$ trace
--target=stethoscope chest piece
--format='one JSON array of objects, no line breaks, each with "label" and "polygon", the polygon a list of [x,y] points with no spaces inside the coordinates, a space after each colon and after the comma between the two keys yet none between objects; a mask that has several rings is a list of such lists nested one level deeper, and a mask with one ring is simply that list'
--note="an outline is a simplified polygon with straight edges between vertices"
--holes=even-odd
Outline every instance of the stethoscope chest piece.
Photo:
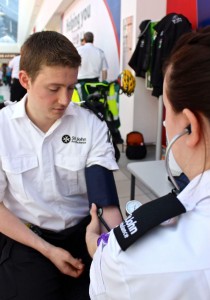
[{"label": "stethoscope chest piece", "polygon": [[126,213],[126,217],[127,216],[131,214],[138,208],[142,205],[140,201],[136,200],[131,200],[127,202],[126,205],[125,209]]}]

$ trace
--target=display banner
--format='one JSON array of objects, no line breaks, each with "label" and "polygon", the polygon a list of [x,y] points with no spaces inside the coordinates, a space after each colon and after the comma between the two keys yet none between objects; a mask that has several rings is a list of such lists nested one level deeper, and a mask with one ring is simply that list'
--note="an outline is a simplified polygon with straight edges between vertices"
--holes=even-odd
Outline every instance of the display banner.
[{"label": "display banner", "polygon": [[94,45],[102,49],[106,56],[108,63],[109,67],[108,74],[108,80],[112,80],[116,79],[120,71],[119,68],[120,58],[119,60],[120,48],[120,0],[111,1],[109,0],[77,0],[79,1],[74,1],[72,5],[68,8],[63,16],[62,23],[62,33],[71,40],[76,47],[79,47],[81,44],[81,40],[85,32],[89,31],[93,32],[94,36]]}]

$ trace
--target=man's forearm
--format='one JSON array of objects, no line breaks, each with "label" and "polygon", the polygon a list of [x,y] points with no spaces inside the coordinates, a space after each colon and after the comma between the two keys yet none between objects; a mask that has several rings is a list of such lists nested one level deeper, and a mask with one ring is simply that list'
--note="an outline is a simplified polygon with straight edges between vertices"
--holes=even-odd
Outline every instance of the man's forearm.
[{"label": "man's forearm", "polygon": [[[123,220],[122,215],[119,208],[115,206],[108,206],[103,208],[103,214],[102,216],[105,221],[110,228],[110,229],[114,228],[119,225],[122,221]],[[104,229],[103,232],[106,232],[107,230],[103,228]]]},{"label": "man's forearm", "polygon": [[45,256],[48,256],[48,252],[49,250],[50,244],[45,241],[36,234],[31,230],[19,219],[11,212],[5,207],[3,203],[0,203],[0,232],[14,240],[25,245],[33,248],[40,252]]}]

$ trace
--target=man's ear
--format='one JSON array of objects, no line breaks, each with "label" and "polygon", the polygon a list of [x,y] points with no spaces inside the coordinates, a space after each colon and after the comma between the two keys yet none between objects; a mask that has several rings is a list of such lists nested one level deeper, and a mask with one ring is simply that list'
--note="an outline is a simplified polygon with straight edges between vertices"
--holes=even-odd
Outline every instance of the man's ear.
[{"label": "man's ear", "polygon": [[184,109],[183,112],[184,115],[187,120],[187,124],[190,125],[191,131],[188,135],[187,140],[187,144],[189,147],[193,147],[197,145],[197,144],[200,140],[201,136],[201,127],[200,123],[198,119],[192,111],[188,109]]},{"label": "man's ear", "polygon": [[19,73],[19,80],[22,86],[27,90],[29,89],[30,85],[30,79],[28,75],[25,71],[21,70]]}]

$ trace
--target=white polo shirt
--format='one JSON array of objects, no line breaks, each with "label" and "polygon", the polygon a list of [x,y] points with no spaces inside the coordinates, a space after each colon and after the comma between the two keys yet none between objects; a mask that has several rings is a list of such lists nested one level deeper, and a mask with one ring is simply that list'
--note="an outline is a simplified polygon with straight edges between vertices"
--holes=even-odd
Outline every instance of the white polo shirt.
[{"label": "white polo shirt", "polygon": [[107,245],[101,243],[94,256],[90,272],[91,283],[90,288],[91,299],[110,300],[181,300],[210,300],[210,170],[201,175],[196,178],[180,193],[178,197],[185,206],[188,212],[180,216],[176,225],[163,226],[159,226],[143,237],[125,251],[121,250],[112,231],[111,231]]},{"label": "white polo shirt", "polygon": [[104,52],[100,49],[96,47],[91,43],[86,43],[85,45],[81,46],[77,49],[79,54],[81,55],[81,59],[82,59],[81,65],[79,68],[78,79],[84,79],[100,77],[102,70],[106,70],[108,69],[108,65]]},{"label": "white polo shirt", "polygon": [[0,199],[14,214],[25,222],[30,222],[43,228],[54,230],[61,230],[75,225],[83,218],[88,215],[89,209],[84,172],[84,168],[97,164],[111,170],[118,169],[114,156],[114,152],[112,144],[108,142],[108,129],[106,123],[101,121],[91,112],[71,102],[63,117],[55,122],[48,132],[44,133],[35,126],[26,115],[25,108],[26,95],[21,101],[15,104],[11,104],[0,111]]}]

